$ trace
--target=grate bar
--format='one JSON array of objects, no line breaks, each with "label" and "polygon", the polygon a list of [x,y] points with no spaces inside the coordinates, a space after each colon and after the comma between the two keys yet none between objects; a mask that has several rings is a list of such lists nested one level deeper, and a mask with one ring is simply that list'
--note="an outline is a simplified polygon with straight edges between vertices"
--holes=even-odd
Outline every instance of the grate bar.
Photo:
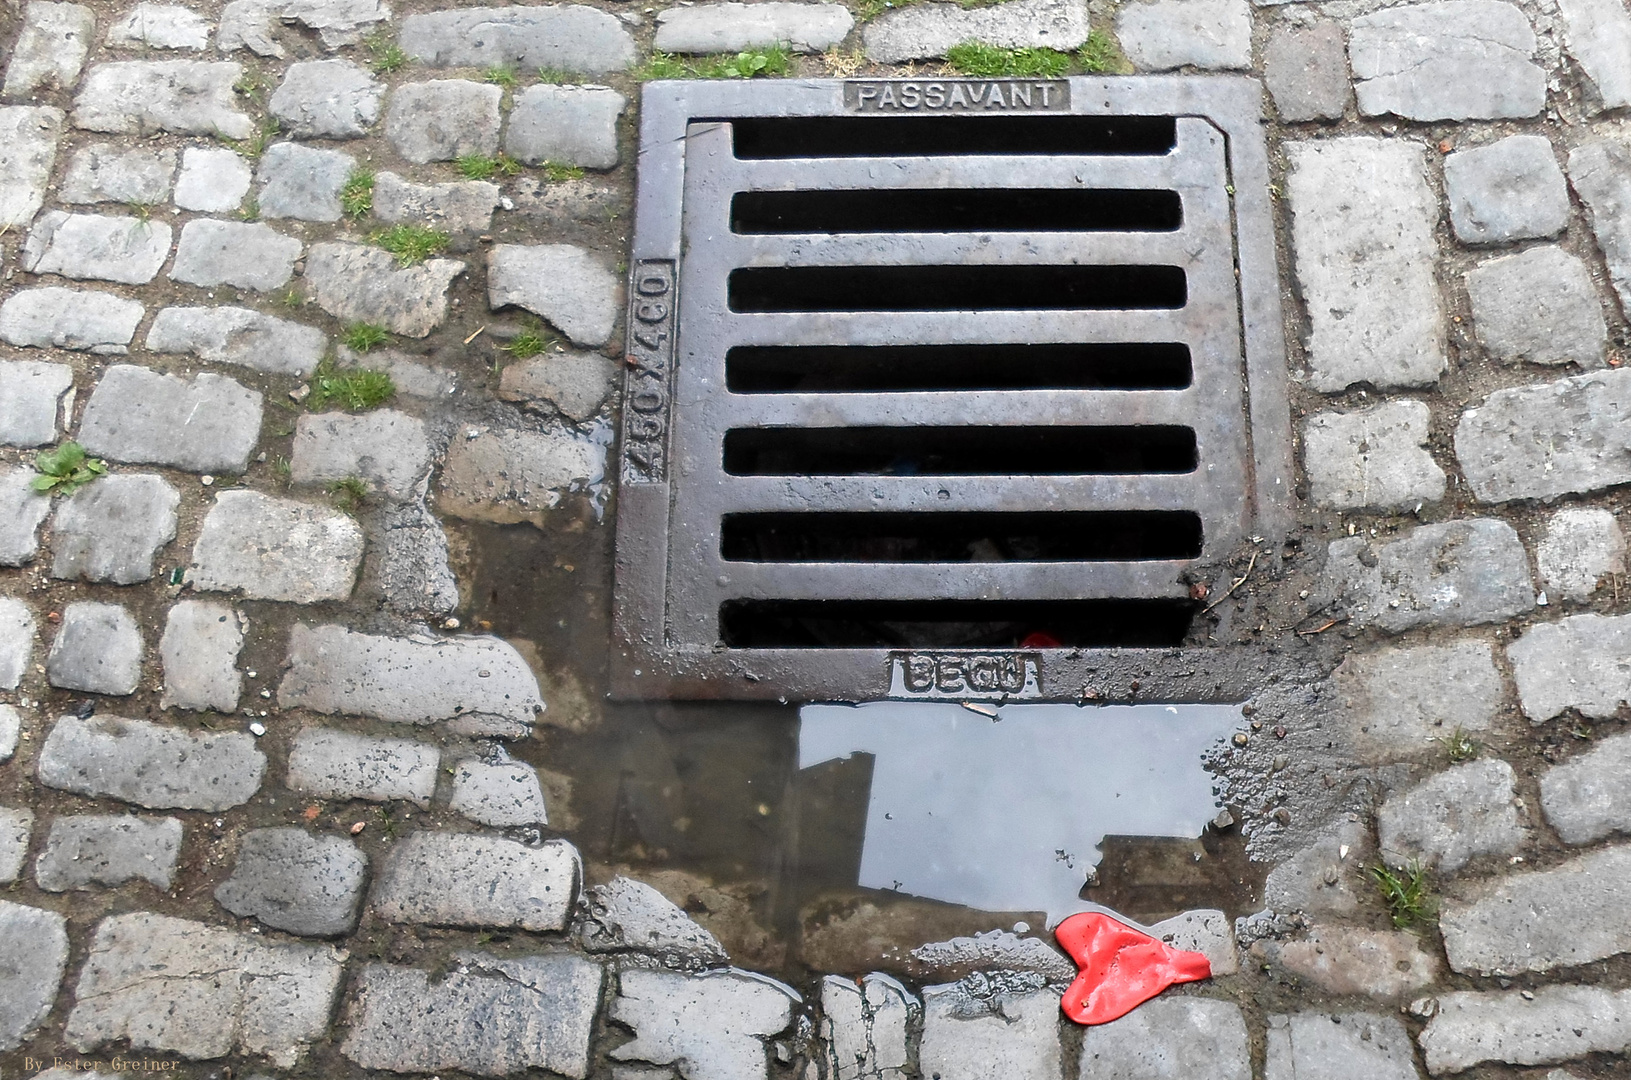
[{"label": "grate bar", "polygon": [[[733,495],[729,512],[818,510],[937,511],[950,507],[970,511],[1015,512],[1035,510],[1038,506],[1116,510],[1174,510],[1194,508],[1207,482],[1203,471],[1187,474],[1153,474],[1138,476],[1132,484],[1126,475],[1003,477],[1001,485],[993,485],[989,478],[965,476],[924,477],[920,476],[745,476],[728,478]],[[717,525],[707,526],[712,516],[698,513],[694,522],[682,512],[677,521],[685,521],[707,533],[717,533]]]},{"label": "grate bar", "polygon": [[958,596],[986,600],[1022,600],[1070,597],[1081,599],[1188,597],[1187,587],[1177,580],[1191,560],[1133,562],[1094,562],[1091,576],[1084,575],[1081,563],[1045,563],[873,564],[846,562],[829,564],[720,562],[720,574],[729,578],[731,598],[830,600],[852,599],[859,596],[881,600],[910,600],[945,597],[947,574],[954,568],[959,580]]},{"label": "grate bar", "polygon": [[818,425],[832,427],[894,425],[906,422],[913,426],[958,426],[973,423],[996,426],[1057,425],[1082,426],[1115,426],[1157,424],[1189,424],[1199,413],[1196,390],[1035,389],[1006,391],[908,392],[887,393],[742,395],[731,400],[729,414],[732,426]]},{"label": "grate bar", "polygon": [[[975,339],[965,321],[948,319],[945,313],[895,312],[725,313],[723,290],[709,302],[701,298],[686,298],[725,325],[717,325],[708,336],[710,349],[715,341],[736,345],[884,345],[902,343],[963,345],[975,340],[989,344],[1110,343],[1150,341],[1176,341],[1196,346],[1210,335],[1201,315],[1192,310],[981,311],[977,314],[979,330]],[[693,362],[702,359],[688,337],[679,346]]]}]

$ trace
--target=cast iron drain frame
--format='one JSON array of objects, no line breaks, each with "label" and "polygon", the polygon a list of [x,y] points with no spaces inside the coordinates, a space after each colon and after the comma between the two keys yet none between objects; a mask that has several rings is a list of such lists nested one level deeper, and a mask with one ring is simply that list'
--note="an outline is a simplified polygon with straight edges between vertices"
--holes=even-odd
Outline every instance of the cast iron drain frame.
[{"label": "cast iron drain frame", "polygon": [[[659,81],[643,86],[635,230],[629,279],[627,371],[619,452],[612,669],[612,696],[625,699],[1237,701],[1252,692],[1264,666],[1229,648],[749,648],[720,643],[719,614],[730,601],[912,598],[924,600],[1185,599],[1184,570],[1223,558],[1251,538],[1278,544],[1290,527],[1292,468],[1285,353],[1259,82],[1241,75],[1046,79]],[[1153,474],[1072,477],[726,476],[718,447],[727,428],[862,426],[909,404],[914,424],[962,424],[970,394],[736,395],[725,390],[725,351],[730,345],[943,343],[1168,340],[1175,328],[1194,353],[1194,381],[1182,393],[1093,389],[985,392],[982,420],[1014,423],[1188,423],[1202,448],[1196,471],[1178,479]],[[1205,522],[1205,547],[1199,558],[1097,563],[745,563],[724,561],[719,544],[725,514],[798,510],[942,511],[951,506],[999,511],[1195,510]],[[725,297],[733,268],[795,265],[1003,264],[1058,263],[1164,262],[1184,268],[1189,292],[1174,311],[1105,310],[775,314],[733,312]],[[1110,189],[1170,187],[1183,192],[1185,225],[1173,233],[734,235],[729,228],[731,197],[738,190],[877,186],[880,165],[889,167],[888,187],[930,186],[950,171],[966,186],[995,187],[1091,185]],[[876,115],[880,101],[912,100],[921,114],[934,86],[940,102],[959,98],[983,123],[1002,124],[1001,113],[1173,119],[1178,139],[1166,155],[736,158],[731,145],[731,120]],[[1137,260],[1126,259],[1128,236],[1139,244]]]}]

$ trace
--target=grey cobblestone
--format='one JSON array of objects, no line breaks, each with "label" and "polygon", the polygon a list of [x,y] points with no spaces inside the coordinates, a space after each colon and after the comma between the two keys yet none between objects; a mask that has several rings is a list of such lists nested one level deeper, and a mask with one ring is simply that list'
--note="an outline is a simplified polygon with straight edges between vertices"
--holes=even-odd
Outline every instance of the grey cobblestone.
[{"label": "grey cobblestone", "polygon": [[239,593],[247,598],[306,603],[347,599],[354,587],[365,543],[360,527],[345,513],[325,507],[244,491],[223,491],[206,517],[194,550],[188,580],[197,590]]},{"label": "grey cobblestone", "polygon": [[1368,1080],[1419,1080],[1410,1037],[1398,1018],[1370,1013],[1337,1014],[1323,1011],[1269,1016],[1264,1080],[1340,1080],[1345,1077],[1364,1076]]},{"label": "grey cobblestone", "polygon": [[524,762],[506,759],[491,763],[473,759],[458,762],[453,771],[449,808],[474,822],[496,827],[505,827],[547,824],[547,815],[544,797],[535,769]]},{"label": "grey cobblestone", "polygon": [[500,377],[497,397],[547,412],[551,408],[571,420],[581,422],[595,416],[613,388],[618,371],[617,362],[597,353],[554,352],[546,355],[505,365]]},{"label": "grey cobblestone", "polygon": [[252,182],[253,170],[245,159],[231,150],[205,147],[188,147],[183,151],[181,168],[174,192],[174,203],[182,209],[210,213],[229,213],[237,211]]},{"label": "grey cobblestone", "polygon": [[252,736],[242,733],[199,733],[145,721],[104,715],[84,721],[70,715],[59,718],[44,743],[38,765],[39,782],[48,787],[96,798],[111,797],[149,809],[192,809],[219,812],[245,803],[258,791],[265,768],[265,757],[256,747]]},{"label": "grey cobblestone", "polygon": [[160,707],[235,712],[241,692],[242,677],[235,665],[243,644],[247,622],[227,605],[210,601],[182,600],[169,609],[159,648],[164,672],[164,687]]},{"label": "grey cobblestone", "polygon": [[365,353],[358,353],[341,343],[335,350],[336,366],[342,369],[364,368],[383,371],[390,376],[399,394],[434,401],[444,400],[457,391],[459,382],[457,373],[447,368],[430,364],[395,349],[379,349]]},{"label": "grey cobblestone", "polygon": [[1358,913],[1361,890],[1368,891],[1371,886],[1365,878],[1364,862],[1372,856],[1372,845],[1368,831],[1356,822],[1342,822],[1312,844],[1271,868],[1264,882],[1264,904],[1279,913],[1304,912],[1317,915],[1326,914],[1347,918]]},{"label": "grey cobblestone", "polygon": [[450,232],[483,232],[490,227],[494,211],[500,204],[502,190],[499,185],[484,181],[469,181],[422,185],[412,183],[389,171],[377,174],[373,195],[373,213],[384,222],[422,224]]},{"label": "grey cobblestone", "polygon": [[1448,877],[1479,856],[1511,854],[1523,844],[1527,836],[1516,809],[1515,775],[1510,765],[1494,758],[1454,766],[1405,791],[1391,796],[1381,805],[1377,816],[1380,845],[1384,859],[1397,866],[1416,858]]},{"label": "grey cobblestone", "polygon": [[1484,992],[1459,991],[1438,996],[1438,1009],[1420,1038],[1426,1065],[1432,1075],[1460,1072],[1486,1060],[1524,1065],[1547,1064],[1579,1058],[1595,1052],[1618,1054],[1631,1047],[1631,991],[1567,985],[1542,987],[1534,991]]},{"label": "grey cobblestone", "polygon": [[356,167],[355,158],[340,151],[316,148],[293,142],[280,142],[268,148],[262,156],[256,172],[258,207],[263,218],[292,219],[317,222],[336,222],[344,212],[339,197],[341,189]]},{"label": "grey cobblestone", "polygon": [[291,630],[288,669],[278,689],[278,701],[284,708],[299,707],[319,712],[370,716],[393,722],[424,724],[447,720],[464,734],[524,737],[536,713],[544,709],[535,678],[516,649],[500,639],[489,637],[395,638],[357,633],[340,626],[296,627]]},{"label": "grey cobblestone", "polygon": [[291,476],[299,484],[324,483],[358,476],[393,499],[407,498],[428,474],[432,457],[423,421],[388,408],[357,415],[336,412],[304,415],[297,420],[292,449]]},{"label": "grey cobblestone", "polygon": [[0,900],[0,1052],[14,1050],[45,1020],[53,1005],[66,965],[69,948],[65,917],[54,912]]},{"label": "grey cobblestone", "polygon": [[119,696],[132,694],[138,686],[144,649],[140,631],[127,609],[120,605],[90,601],[77,601],[64,606],[61,624],[47,657],[46,668],[48,681],[55,687]]},{"label": "grey cobblestone", "polygon": [[53,561],[51,573],[54,578],[127,585],[151,579],[154,561],[160,549],[176,538],[179,492],[161,477],[149,474],[115,474],[96,481],[60,502],[53,523]]},{"label": "grey cobblestone", "polygon": [[190,353],[207,362],[236,365],[275,374],[300,376],[314,372],[327,349],[327,339],[321,330],[246,308],[224,306],[216,307],[167,307],[155,316],[144,345],[149,351],[159,353]]},{"label": "grey cobblestone", "polygon": [[324,1034],[347,954],[329,948],[267,943],[254,937],[158,914],[138,912],[105,918],[98,926],[77,985],[75,1005],[68,1019],[65,1039],[83,1054],[127,1038],[132,1048],[170,1051],[193,1060],[220,1058],[234,1052],[268,1056],[279,1068],[293,1067],[309,1044]]},{"label": "grey cobblestone", "polygon": [[1558,9],[1564,20],[1564,35],[1570,53],[1584,71],[1597,97],[1597,104],[1604,109],[1622,108],[1631,104],[1631,13],[1613,0],[1559,0]]},{"label": "grey cobblestone", "polygon": [[71,122],[78,128],[107,133],[146,135],[161,131],[179,134],[218,135],[235,139],[247,138],[254,129],[254,121],[238,108],[233,89],[243,75],[243,67],[237,63],[180,60],[120,61],[93,65],[75,101]]},{"label": "grey cobblestone", "polygon": [[52,286],[14,292],[0,306],[0,339],[14,346],[51,347],[100,353],[124,353],[145,311],[142,303],[106,293]]},{"label": "grey cobblestone", "polygon": [[134,880],[146,881],[161,891],[170,890],[182,840],[182,823],[176,818],[143,819],[130,815],[76,815],[56,817],[52,822],[44,848],[35,863],[35,879],[41,889],[52,892],[116,886]]},{"label": "grey cobblestone", "polygon": [[672,967],[712,967],[728,963],[728,955],[715,937],[649,884],[621,876],[586,891],[583,897],[585,912],[577,927],[579,943],[590,952],[641,952],[654,955]]},{"label": "grey cobblestone", "polygon": [[1622,702],[1631,701],[1631,673],[1625,670],[1620,660],[1631,648],[1631,616],[1605,616],[1585,614],[1533,626],[1520,638],[1507,647],[1523,712],[1537,724],[1572,708],[1591,718],[1613,717]]},{"label": "grey cobblestone", "polygon": [[708,3],[689,8],[675,7],[658,12],[654,49],[667,52],[709,54],[738,52],[783,43],[796,52],[824,52],[842,42],[854,25],[854,18],[844,6],[834,3],[796,3],[773,0],[761,3]]},{"label": "grey cobblestone", "polygon": [[[15,705],[2,705],[0,709],[0,763],[11,759],[17,748],[21,732],[22,715]],[[15,682],[10,686],[5,685],[13,665],[12,643],[7,641],[0,644],[0,688],[14,688]],[[5,625],[13,618],[13,609],[10,604],[0,604],[0,625],[5,627],[0,633],[9,636],[10,626]],[[23,653],[22,660],[26,665],[27,654]]]},{"label": "grey cobblestone", "polygon": [[459,606],[459,585],[450,568],[448,539],[439,521],[426,507],[421,498],[385,508],[382,535],[377,550],[378,557],[371,582],[387,606],[400,614],[444,614]]},{"label": "grey cobblestone", "polygon": [[827,1075],[832,1080],[908,1080],[910,1055],[908,1026],[921,1011],[921,1003],[897,981],[886,975],[872,972],[860,982],[837,976],[827,976],[821,984],[821,1032]]},{"label": "grey cobblestone", "polygon": [[1480,518],[1420,526],[1389,542],[1373,544],[1365,537],[1346,538],[1331,542],[1322,590],[1346,603],[1354,626],[1374,625],[1392,634],[1423,625],[1473,625],[1498,622],[1533,609],[1534,599],[1527,555],[1514,529],[1503,520]]},{"label": "grey cobblestone", "polygon": [[50,513],[51,501],[49,497],[32,490],[31,483],[36,473],[25,465],[0,471],[0,566],[21,566],[33,561],[38,549],[38,527]]},{"label": "grey cobblestone", "polygon": [[346,60],[322,60],[291,64],[286,71],[282,82],[269,100],[269,113],[283,122],[288,133],[297,138],[325,138],[346,139],[364,136],[379,117],[385,88],[365,68]]},{"label": "grey cobblestone", "polygon": [[1101,1080],[1252,1080],[1248,1031],[1239,1007],[1231,1002],[1185,997],[1151,1000],[1119,1020],[1085,1029],[1080,1060],[1080,1075]]},{"label": "grey cobblestone", "polygon": [[[694,976],[627,968],[619,974],[618,994],[609,1011],[612,1019],[633,1029],[636,1039],[610,1051],[614,1061],[638,1061],[661,1065],[684,1063],[689,1080],[764,1080],[768,1073],[767,1050],[763,1041],[788,1027],[797,995],[783,985],[767,978],[733,970]],[[931,1066],[925,1060],[922,1071],[928,1075]]]},{"label": "grey cobblestone", "polygon": [[268,926],[301,935],[328,936],[348,934],[355,928],[367,870],[367,859],[349,839],[312,835],[294,827],[250,830],[242,837],[232,875],[213,892],[218,903],[237,916],[254,918]]},{"label": "grey cobblestone", "polygon": [[468,155],[492,155],[499,149],[501,89],[497,86],[464,80],[434,80],[429,82],[404,84],[395,88],[386,111],[384,133],[398,155],[414,164],[449,160]]},{"label": "grey cobblestone", "polygon": [[862,32],[867,57],[878,64],[940,57],[961,41],[976,40],[1004,48],[1047,47],[1063,51],[1075,49],[1086,41],[1090,31],[1087,6],[1079,0],[1012,0],[1005,4],[983,9],[958,10],[947,7],[915,7],[897,11],[869,21]]},{"label": "grey cobblestone", "polygon": [[393,846],[379,874],[370,902],[374,914],[388,922],[471,927],[517,927],[536,932],[563,930],[572,915],[582,871],[577,851],[565,841],[551,840],[537,848],[501,838],[467,834],[417,832]]},{"label": "grey cobblestone", "polygon": [[211,22],[199,14],[181,6],[143,2],[136,5],[109,27],[107,40],[110,45],[145,45],[149,47],[201,51],[207,48],[212,28]]},{"label": "grey cobblestone", "polygon": [[79,149],[71,159],[57,195],[61,201],[74,204],[109,202],[148,205],[161,203],[169,197],[177,165],[177,152],[173,149],[150,150],[139,148],[125,148],[110,144],[97,144]]},{"label": "grey cobblestone", "polygon": [[1021,1076],[1043,1080],[1058,1080],[1063,1075],[1062,1049],[1059,1030],[1059,993],[1046,990],[987,998],[973,997],[960,983],[923,988],[924,1020],[919,1051],[920,1071],[926,1075],[940,1075],[947,1080],[1001,1080]]},{"label": "grey cobblestone", "polygon": [[1250,7],[1246,0],[1146,0],[1124,5],[1117,14],[1116,33],[1129,60],[1141,71],[1163,71],[1192,66],[1204,70],[1244,69],[1251,66],[1251,30]]},{"label": "grey cobblestone", "polygon": [[[19,878],[31,838],[34,816],[31,810],[0,807],[0,884],[10,884]],[[3,978],[0,978],[0,986],[4,985]]]},{"label": "grey cobblestone", "polygon": [[1444,176],[1452,223],[1458,239],[1467,244],[1505,243],[1522,239],[1556,236],[1566,226],[1570,209],[1564,176],[1546,136],[1515,135],[1486,146],[1454,152],[1444,159]]},{"label": "grey cobblestone", "polygon": [[264,292],[280,289],[288,283],[303,249],[302,243],[296,238],[283,235],[262,222],[249,223],[196,219],[183,225],[175,259],[169,275],[172,280],[205,287],[225,285]]},{"label": "grey cobblestone", "polygon": [[1602,310],[1584,262],[1559,248],[1541,245],[1520,254],[1486,261],[1466,275],[1475,331],[1481,344],[1492,357],[1505,363],[1524,361],[1545,364],[1576,363],[1586,369],[1604,367],[1607,332]]},{"label": "grey cobblestone", "polygon": [[11,100],[28,100],[43,90],[71,91],[77,81],[89,49],[94,31],[94,17],[90,8],[75,4],[32,0],[25,6],[22,29],[13,45],[1,96]]},{"label": "grey cobblestone", "polygon": [[46,186],[50,178],[65,117],[61,109],[45,106],[0,106],[0,227],[20,228],[29,224],[43,204]]},{"label": "grey cobblestone", "polygon": [[605,170],[616,166],[619,158],[617,134],[618,119],[627,105],[624,96],[607,86],[582,86],[535,85],[525,88],[517,97],[509,119],[504,145],[507,154],[530,165],[546,161]]},{"label": "grey cobblestone", "polygon": [[1488,642],[1465,641],[1350,654],[1333,674],[1344,734],[1362,759],[1374,762],[1419,757],[1458,728],[1473,736],[1490,729],[1499,714],[1506,694]]},{"label": "grey cobblestone", "polygon": [[0,361],[0,443],[11,446],[28,447],[47,445],[56,441],[59,422],[65,419],[72,403],[73,370],[66,365],[27,360]]},{"label": "grey cobblestone", "polygon": [[273,20],[299,24],[316,33],[326,48],[333,49],[358,42],[378,24],[389,20],[390,10],[382,0],[232,0],[222,8],[216,47],[224,52],[246,48],[261,56],[283,58],[287,53],[272,34]]},{"label": "grey cobblestone", "polygon": [[1280,942],[1269,939],[1254,944],[1252,957],[1263,959],[1326,993],[1342,997],[1361,996],[1385,999],[1399,998],[1436,983],[1444,974],[1437,955],[1424,951],[1417,936],[1407,932],[1332,926],[1318,928],[1305,939]]},{"label": "grey cobblestone", "polygon": [[436,747],[415,741],[374,737],[309,726],[296,736],[289,754],[287,785],[294,790],[329,799],[356,799],[378,802],[406,800],[426,809],[435,791],[440,754]]},{"label": "grey cobblestone", "polygon": [[623,70],[634,64],[637,52],[631,35],[613,15],[582,5],[565,5],[470,8],[409,15],[402,20],[398,44],[407,54],[435,67],[485,67],[500,65],[597,74]]},{"label": "grey cobblestone", "polygon": [[1617,833],[1631,832],[1631,733],[1621,733],[1598,740],[1590,750],[1546,771],[1540,778],[1541,807],[1548,822],[1565,842],[1571,844],[1589,843]]},{"label": "grey cobblestone", "polygon": [[548,320],[575,343],[592,347],[604,345],[611,337],[620,306],[619,281],[598,257],[576,246],[560,244],[538,245],[494,244],[487,255],[488,304],[494,311],[514,304]]},{"label": "grey cobblestone", "polygon": [[1320,20],[1307,27],[1276,27],[1264,52],[1263,75],[1281,119],[1292,122],[1341,118],[1353,97],[1347,66],[1344,37],[1340,25],[1328,20]]},{"label": "grey cobblestone", "polygon": [[1626,541],[1614,514],[1606,510],[1575,507],[1558,511],[1547,520],[1545,532],[1536,547],[1536,563],[1542,587],[1555,596],[1573,601],[1586,601],[1604,578],[1625,573]]},{"label": "grey cobblestone", "polygon": [[1193,909],[1154,924],[1147,928],[1151,936],[1181,950],[1200,952],[1208,958],[1214,976],[1233,974],[1238,970],[1239,962],[1238,950],[1231,922],[1220,909]]},{"label": "grey cobblestone", "polygon": [[1075,965],[1054,947],[1037,938],[1019,936],[1009,931],[993,930],[920,945],[911,951],[910,956],[933,981],[952,981],[978,970],[999,970],[1013,972],[1034,972],[1050,983],[1065,984],[1075,977]]},{"label": "grey cobblestone", "polygon": [[1581,145],[1570,153],[1568,167],[1570,181],[1584,206],[1597,243],[1607,263],[1611,278],[1623,308],[1631,308],[1631,147],[1622,142],[1605,139]]},{"label": "grey cobblestone", "polygon": [[23,246],[19,262],[24,270],[38,274],[55,274],[78,280],[101,280],[133,285],[151,282],[168,256],[173,235],[170,225],[156,221],[142,221],[136,217],[73,214],[52,209],[38,217]]},{"label": "grey cobblestone", "polygon": [[1412,120],[1450,120],[1520,118],[1538,115],[1545,104],[1546,73],[1531,61],[1536,47],[1535,34],[1521,8],[1498,0],[1442,0],[1386,10],[1351,20],[1349,53],[1356,81],[1356,92],[1361,113],[1370,117],[1390,113]]},{"label": "grey cobblestone", "polygon": [[1317,413],[1304,423],[1303,440],[1312,498],[1316,504],[1338,509],[1408,509],[1420,503],[1438,501],[1443,495],[1447,478],[1425,449],[1429,436],[1430,409],[1424,402],[1395,400],[1352,413]]},{"label": "grey cobblestone", "polygon": [[191,380],[165,375],[132,365],[114,365],[107,370],[88,401],[80,425],[79,440],[89,452],[122,462],[165,465],[196,472],[243,473],[259,436],[263,395],[223,376],[202,372]]},{"label": "grey cobblestone", "polygon": [[396,334],[424,338],[446,318],[448,285],[466,268],[461,260],[431,259],[415,267],[397,268],[394,257],[379,248],[347,243],[321,243],[311,246],[305,270],[305,282],[316,305],[342,321],[375,323]]},{"label": "grey cobblestone", "polygon": [[604,475],[605,449],[596,443],[567,434],[509,429],[492,430],[470,429],[451,442],[440,476],[439,510],[456,517],[504,523],[541,520],[544,512],[557,506],[566,491],[599,481]]},{"label": "grey cobblestone", "polygon": [[1455,433],[1456,456],[1476,497],[1486,503],[1598,490],[1631,481],[1631,402],[1631,370],[1609,370],[1561,379],[1554,382],[1498,390],[1463,414]]}]

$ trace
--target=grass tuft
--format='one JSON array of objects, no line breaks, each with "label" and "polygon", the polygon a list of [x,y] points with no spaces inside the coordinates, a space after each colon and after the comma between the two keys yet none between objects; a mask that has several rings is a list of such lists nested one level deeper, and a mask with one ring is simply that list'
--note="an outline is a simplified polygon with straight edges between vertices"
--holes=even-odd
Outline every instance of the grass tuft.
[{"label": "grass tuft", "polygon": [[365,39],[364,44],[370,55],[370,66],[376,74],[391,74],[406,64],[408,57],[395,42],[392,41],[381,31]]},{"label": "grass tuft", "polygon": [[508,345],[501,347],[502,351],[509,353],[514,359],[527,359],[541,354],[552,343],[552,338],[536,326],[529,326],[516,335]]},{"label": "grass tuft", "polygon": [[535,71],[538,81],[549,84],[572,84],[582,82],[582,76],[565,70],[546,67],[540,67]]},{"label": "grass tuft", "polygon": [[972,40],[959,43],[947,51],[946,56],[949,66],[966,75],[984,77],[1034,77],[1055,78],[1064,75],[1070,67],[1070,56],[1048,48],[1004,48]]},{"label": "grass tuft", "polygon": [[393,382],[385,372],[362,368],[353,368],[337,372],[326,359],[314,374],[311,385],[312,390],[305,403],[310,412],[321,411],[333,403],[349,412],[358,412],[377,407],[388,401],[395,395],[396,389]]},{"label": "grass tuft", "polygon": [[546,179],[550,182],[564,182],[582,179],[585,175],[585,170],[581,167],[551,162],[543,162],[540,167]]},{"label": "grass tuft", "polygon": [[520,172],[522,168],[521,163],[506,155],[490,156],[475,154],[462,156],[456,159],[456,164],[462,176],[469,180],[487,180],[496,175],[513,176]]},{"label": "grass tuft", "polygon": [[1443,748],[1450,762],[1455,763],[1463,763],[1477,758],[1483,749],[1482,744],[1458,725],[1449,735],[1440,737],[1436,740]]},{"label": "grass tuft", "polygon": [[268,117],[263,119],[255,131],[249,136],[240,140],[225,140],[229,147],[251,161],[258,161],[272,141],[276,139],[281,130],[279,122],[274,118]]},{"label": "grass tuft", "polygon": [[69,495],[107,472],[106,465],[100,459],[89,457],[78,442],[70,440],[63,443],[53,450],[41,451],[35,455],[34,464],[37,474],[31,481],[33,491],[45,493],[54,492]]},{"label": "grass tuft", "polygon": [[366,353],[376,346],[384,344],[389,340],[390,335],[382,326],[366,323],[355,323],[344,328],[340,340],[355,352]]},{"label": "grass tuft", "polygon": [[343,211],[348,217],[359,218],[365,215],[371,210],[376,175],[370,171],[358,169],[353,171],[341,189],[339,195]]},{"label": "grass tuft", "polygon": [[445,250],[451,240],[448,233],[422,226],[409,224],[400,224],[370,234],[371,241],[397,257],[398,264],[405,266],[416,264]]},{"label": "grass tuft", "polygon": [[355,475],[330,482],[327,486],[327,491],[334,505],[343,512],[351,516],[355,517],[366,501],[370,490],[365,480]]},{"label": "grass tuft", "polygon": [[1088,39],[1075,55],[1085,72],[1093,74],[1130,74],[1133,69],[1113,34],[1101,29],[1091,30]]},{"label": "grass tuft", "polygon": [[518,86],[520,81],[518,73],[514,68],[507,65],[495,65],[486,69],[483,74],[484,81],[499,86],[508,91],[513,90]]},{"label": "grass tuft", "polygon": [[1404,929],[1427,920],[1433,912],[1433,901],[1428,891],[1427,872],[1418,859],[1397,870],[1380,863],[1370,869],[1370,873],[1377,886],[1383,901],[1396,928]]},{"label": "grass tuft", "polygon": [[690,63],[670,53],[654,52],[635,74],[640,81],[687,78],[714,79],[751,78],[759,76],[784,76],[789,72],[792,55],[788,45],[779,43],[763,49],[742,51],[734,55],[704,57]]},{"label": "grass tuft", "polygon": [[676,55],[655,50],[648,58],[645,63],[635,70],[633,74],[638,81],[687,78],[690,73],[690,67]]}]

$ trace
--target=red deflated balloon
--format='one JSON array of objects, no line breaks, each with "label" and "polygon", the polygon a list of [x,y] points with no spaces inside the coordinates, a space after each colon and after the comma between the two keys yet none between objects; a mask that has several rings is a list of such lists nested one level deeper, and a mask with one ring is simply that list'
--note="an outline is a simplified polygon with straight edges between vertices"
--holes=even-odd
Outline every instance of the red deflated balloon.
[{"label": "red deflated balloon", "polygon": [[1056,940],[1077,964],[1080,972],[1062,997],[1061,1008],[1068,1018],[1082,1025],[1097,1025],[1116,1020],[1172,985],[1211,977],[1210,962],[1204,954],[1177,949],[1099,912],[1074,914],[1059,924],[1055,931]]}]

